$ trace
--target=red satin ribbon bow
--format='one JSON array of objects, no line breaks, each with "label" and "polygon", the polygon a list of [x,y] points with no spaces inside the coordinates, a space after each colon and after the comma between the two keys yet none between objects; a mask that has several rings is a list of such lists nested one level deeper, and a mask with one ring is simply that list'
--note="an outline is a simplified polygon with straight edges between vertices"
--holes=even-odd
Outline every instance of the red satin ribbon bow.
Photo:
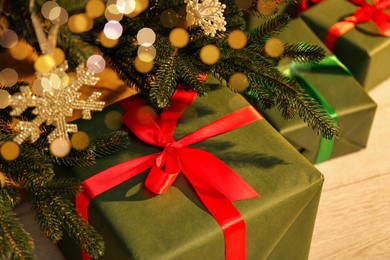
[{"label": "red satin ribbon bow", "polygon": [[334,49],[337,38],[354,28],[356,24],[370,21],[374,22],[382,35],[386,36],[390,36],[390,15],[384,12],[383,10],[390,7],[390,0],[374,0],[373,6],[369,4],[364,0],[348,0],[352,3],[359,6],[353,15],[333,25],[329,30],[327,35],[325,39],[325,43],[332,52]]},{"label": "red satin ribbon bow", "polygon": [[174,181],[181,171],[191,184],[203,203],[222,228],[225,239],[225,255],[227,260],[246,259],[246,232],[244,220],[232,203],[233,201],[259,197],[258,193],[254,190],[230,168],[212,154],[200,149],[188,147],[191,145],[217,135],[233,130],[261,119],[261,116],[253,107],[249,106],[234,112],[189,134],[178,141],[174,140],[173,135],[176,124],[184,110],[191,104],[195,97],[195,93],[183,92],[176,92],[173,97],[169,108],[161,113],[160,118],[155,119],[145,108],[143,101],[133,97],[120,103],[127,111],[122,120],[137,137],[148,144],[163,148],[162,152],[137,158],[121,163],[95,175],[83,182],[84,191],[76,197],[76,205],[79,211],[88,222],[88,206],[90,201],[98,195],[126,181],[147,169],[151,168],[144,185],[151,191],[158,194],[165,192]]}]

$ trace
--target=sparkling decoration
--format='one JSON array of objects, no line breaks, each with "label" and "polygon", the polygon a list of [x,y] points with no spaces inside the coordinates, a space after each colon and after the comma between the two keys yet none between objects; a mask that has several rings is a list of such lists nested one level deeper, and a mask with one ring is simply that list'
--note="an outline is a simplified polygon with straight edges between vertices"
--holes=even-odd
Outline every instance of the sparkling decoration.
[{"label": "sparkling decoration", "polygon": [[123,13],[120,12],[117,7],[116,4],[110,4],[112,5],[108,5],[108,6],[105,10],[104,14],[105,18],[109,21],[113,20],[116,21],[121,21],[123,17]]},{"label": "sparkling decoration", "polygon": [[[13,109],[9,115],[19,116],[30,107],[35,107],[33,113],[37,116],[31,121],[20,121],[15,125],[14,129],[21,132],[13,139],[16,143],[20,144],[29,138],[33,143],[39,138],[40,132],[39,127],[46,122],[46,125],[52,125],[56,128],[48,135],[48,142],[51,143],[57,138],[64,140],[69,141],[68,133],[73,133],[77,132],[77,125],[67,123],[66,118],[72,116],[75,109],[82,110],[82,119],[91,119],[91,111],[101,111],[105,103],[100,101],[96,101],[100,96],[101,92],[94,92],[85,100],[79,100],[81,95],[78,91],[82,85],[95,85],[99,79],[82,64],[77,67],[77,79],[70,85],[57,89],[52,87],[50,91],[42,90],[42,96],[35,96],[28,86],[20,87],[20,95],[12,96],[10,105]],[[57,68],[52,72],[58,75],[67,70],[67,62]],[[37,73],[38,79],[50,79],[50,74]]]},{"label": "sparkling decoration", "polygon": [[117,21],[112,20],[110,21],[109,21],[105,24],[104,29],[103,31],[107,38],[114,40],[119,39],[123,32],[123,28],[121,24]]},{"label": "sparkling decoration", "polygon": [[229,84],[231,87],[233,89],[238,92],[242,92],[246,90],[248,86],[248,79],[246,75],[242,73],[236,73],[229,77]]},{"label": "sparkling decoration", "polygon": [[178,48],[182,48],[188,45],[189,41],[189,35],[187,31],[185,29],[181,28],[176,28],[172,30],[169,35],[169,40],[173,46],[177,47]]},{"label": "sparkling decoration", "polygon": [[153,69],[154,63],[153,61],[147,62],[143,61],[137,56],[134,60],[134,66],[137,71],[141,73],[147,73],[151,71]]},{"label": "sparkling decoration", "polygon": [[154,31],[151,29],[146,27],[138,31],[137,36],[136,35],[138,43],[142,46],[146,46],[146,47],[150,46],[154,43],[156,39],[156,35]]},{"label": "sparkling decoration", "polygon": [[56,61],[55,60],[52,56],[48,54],[44,54],[44,55],[39,56],[37,60],[35,61],[34,66],[35,70],[39,73],[47,73],[51,71],[56,65]]},{"label": "sparkling decoration", "polygon": [[136,1],[134,0],[117,0],[116,6],[119,11],[120,12],[124,14],[129,14],[135,10],[136,6]]},{"label": "sparkling decoration", "polygon": [[0,84],[6,86],[10,87],[16,84],[18,80],[18,75],[16,71],[14,69],[10,68],[5,68],[7,69],[3,69],[0,73]]},{"label": "sparkling decoration", "polygon": [[90,71],[94,73],[98,73],[102,72],[105,68],[106,64],[105,59],[100,55],[95,54],[95,55],[90,56],[87,61],[87,66]]},{"label": "sparkling decoration", "polygon": [[225,4],[221,4],[218,0],[203,0],[200,4],[198,0],[185,0],[186,6],[187,15],[186,19],[189,26],[200,26],[203,30],[205,35],[209,35],[214,37],[217,31],[225,31],[226,22],[223,13],[226,6]]},{"label": "sparkling decoration", "polygon": [[212,65],[219,61],[220,56],[220,52],[219,49],[215,45],[209,44],[204,46],[203,46],[200,51],[200,58],[202,61],[204,63],[208,65]]},{"label": "sparkling decoration", "polygon": [[1,46],[5,48],[13,48],[18,42],[18,37],[16,33],[12,30],[8,29],[4,29],[1,35],[0,36],[0,46]]},{"label": "sparkling decoration", "polygon": [[71,146],[76,150],[83,150],[87,148],[90,142],[90,139],[88,134],[82,131],[80,131],[72,135],[71,140]]},{"label": "sparkling decoration", "polygon": [[138,54],[139,59],[145,62],[149,62],[153,61],[156,56],[156,50],[154,46],[152,45],[147,47],[145,46],[140,46],[138,49],[137,56]]},{"label": "sparkling decoration", "polygon": [[0,90],[0,109],[4,109],[5,108],[10,104],[11,98],[10,94],[5,90],[1,89]]},{"label": "sparkling decoration", "polygon": [[163,11],[160,16],[160,21],[163,26],[167,28],[171,28],[175,27],[178,23],[179,19],[179,15],[172,9],[168,9],[164,11]]},{"label": "sparkling decoration", "polygon": [[53,20],[57,19],[60,15],[61,9],[59,5],[55,2],[53,1],[47,1],[42,5],[41,12],[43,16],[44,17],[49,20]]},{"label": "sparkling decoration", "polygon": [[3,158],[4,159],[10,161],[17,159],[20,154],[20,148],[18,144],[16,142],[12,141],[7,141],[3,143],[0,148],[0,153]]},{"label": "sparkling decoration", "polygon": [[104,32],[100,32],[102,33],[99,33],[98,38],[100,41],[101,45],[107,48],[111,48],[115,47],[118,43],[119,42],[119,38],[114,40],[112,39],[107,38],[107,37]]},{"label": "sparkling decoration", "polygon": [[236,49],[241,49],[245,47],[247,43],[247,37],[245,33],[243,31],[239,30],[235,30],[231,32],[230,31],[228,38],[228,43],[231,48]]},{"label": "sparkling decoration", "polygon": [[23,41],[18,41],[16,45],[9,50],[9,52],[13,59],[18,60],[22,60],[26,59],[29,53],[29,49],[27,43]]},{"label": "sparkling decoration", "polygon": [[275,58],[279,57],[280,56],[284,53],[284,42],[277,38],[270,38],[266,43],[264,47],[266,52],[268,56]]},{"label": "sparkling decoration", "polygon": [[116,130],[120,129],[122,125],[122,120],[121,122],[122,115],[119,111],[113,110],[105,114],[104,118],[104,122],[107,128],[114,130]]},{"label": "sparkling decoration", "polygon": [[105,10],[105,5],[103,1],[99,0],[90,0],[86,5],[86,13],[89,17],[93,18],[97,18],[103,15]]},{"label": "sparkling decoration", "polygon": [[5,176],[3,172],[0,172],[0,184],[1,188],[4,188],[6,183],[6,180]]},{"label": "sparkling decoration", "polygon": [[253,2],[253,0],[234,0],[235,3],[237,7],[243,9],[247,9],[251,7]]},{"label": "sparkling decoration", "polygon": [[79,13],[81,14],[76,14],[71,16],[68,21],[68,26],[71,32],[76,33],[81,33],[89,31],[93,26],[93,22],[92,18],[91,18],[84,13]]},{"label": "sparkling decoration", "polygon": [[71,149],[71,145],[69,141],[64,139],[58,138],[56,138],[56,139],[52,141],[49,148],[51,153],[55,156],[60,158],[64,157],[69,154],[69,153]]}]

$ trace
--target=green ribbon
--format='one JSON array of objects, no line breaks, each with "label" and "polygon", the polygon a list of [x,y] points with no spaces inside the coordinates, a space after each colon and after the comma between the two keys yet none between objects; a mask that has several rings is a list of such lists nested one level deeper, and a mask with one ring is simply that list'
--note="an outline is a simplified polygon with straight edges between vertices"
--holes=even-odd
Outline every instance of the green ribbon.
[{"label": "green ribbon", "polygon": [[[326,71],[328,69],[336,70],[338,73],[347,75],[352,77],[352,73],[334,56],[329,56],[324,59],[318,64],[293,64],[287,67],[289,68],[282,70],[285,74],[296,79],[311,97],[315,99],[318,103],[322,105],[325,110],[333,119],[336,124],[338,123],[338,116],[335,110],[327,101],[316,89],[313,85],[305,79],[301,72],[320,71]],[[323,137],[321,137],[319,148],[316,159],[315,163],[319,163],[330,159],[333,151],[335,140],[334,138],[330,140]]]}]

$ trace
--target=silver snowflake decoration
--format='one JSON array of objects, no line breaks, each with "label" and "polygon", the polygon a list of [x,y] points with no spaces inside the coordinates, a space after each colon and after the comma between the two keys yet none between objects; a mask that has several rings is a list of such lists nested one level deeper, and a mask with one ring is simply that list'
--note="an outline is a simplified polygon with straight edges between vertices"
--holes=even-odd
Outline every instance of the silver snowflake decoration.
[{"label": "silver snowflake decoration", "polygon": [[[90,71],[81,64],[77,69],[77,79],[71,84],[65,84],[47,89],[43,88],[41,95],[37,95],[32,92],[28,86],[21,87],[19,95],[11,97],[10,105],[13,109],[10,114],[13,116],[19,116],[30,107],[35,107],[32,113],[37,116],[31,121],[20,121],[15,125],[14,129],[21,131],[13,140],[19,144],[30,138],[31,142],[35,142],[40,136],[40,127],[44,122],[47,125],[52,125],[56,128],[47,136],[49,144],[57,138],[69,140],[68,133],[73,133],[77,132],[77,125],[68,123],[66,119],[72,116],[74,110],[82,110],[82,119],[91,119],[91,111],[100,111],[104,108],[105,102],[99,101],[95,101],[101,96],[101,92],[94,92],[85,100],[80,100],[81,93],[78,91],[82,85],[96,85],[99,79]],[[65,72],[67,68],[66,62],[63,66],[57,68],[51,73],[37,74],[37,78],[41,80],[44,79],[48,80],[53,74],[58,75]]]},{"label": "silver snowflake decoration", "polygon": [[223,13],[226,6],[225,4],[221,4],[218,0],[204,0],[200,2],[197,0],[183,0],[186,4],[186,10],[187,14],[186,19],[189,26],[200,26],[203,30],[205,35],[209,35],[214,37],[217,31],[225,31],[226,22]]}]

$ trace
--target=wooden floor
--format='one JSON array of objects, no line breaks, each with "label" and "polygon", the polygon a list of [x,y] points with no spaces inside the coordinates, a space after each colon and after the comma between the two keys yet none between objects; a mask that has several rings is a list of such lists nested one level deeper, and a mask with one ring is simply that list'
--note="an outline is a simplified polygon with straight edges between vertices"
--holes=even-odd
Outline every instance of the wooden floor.
[{"label": "wooden floor", "polygon": [[[309,260],[338,259],[342,260],[349,259],[368,259],[373,260],[390,259],[390,79],[368,93],[378,103],[378,107],[368,146],[367,148],[359,152],[328,161],[317,166],[325,176],[325,181],[314,233]],[[39,260],[55,259],[59,260],[63,259],[57,248],[48,242],[45,238],[41,236],[32,216],[30,208],[25,204],[16,209],[18,215],[25,224],[26,228],[33,234],[36,244],[36,253]]]},{"label": "wooden floor", "polygon": [[375,260],[390,259],[390,80],[388,80],[369,92],[370,96],[377,102],[378,106],[367,149],[317,165],[318,169],[326,176],[314,233],[309,260],[338,259],[371,259]]}]

